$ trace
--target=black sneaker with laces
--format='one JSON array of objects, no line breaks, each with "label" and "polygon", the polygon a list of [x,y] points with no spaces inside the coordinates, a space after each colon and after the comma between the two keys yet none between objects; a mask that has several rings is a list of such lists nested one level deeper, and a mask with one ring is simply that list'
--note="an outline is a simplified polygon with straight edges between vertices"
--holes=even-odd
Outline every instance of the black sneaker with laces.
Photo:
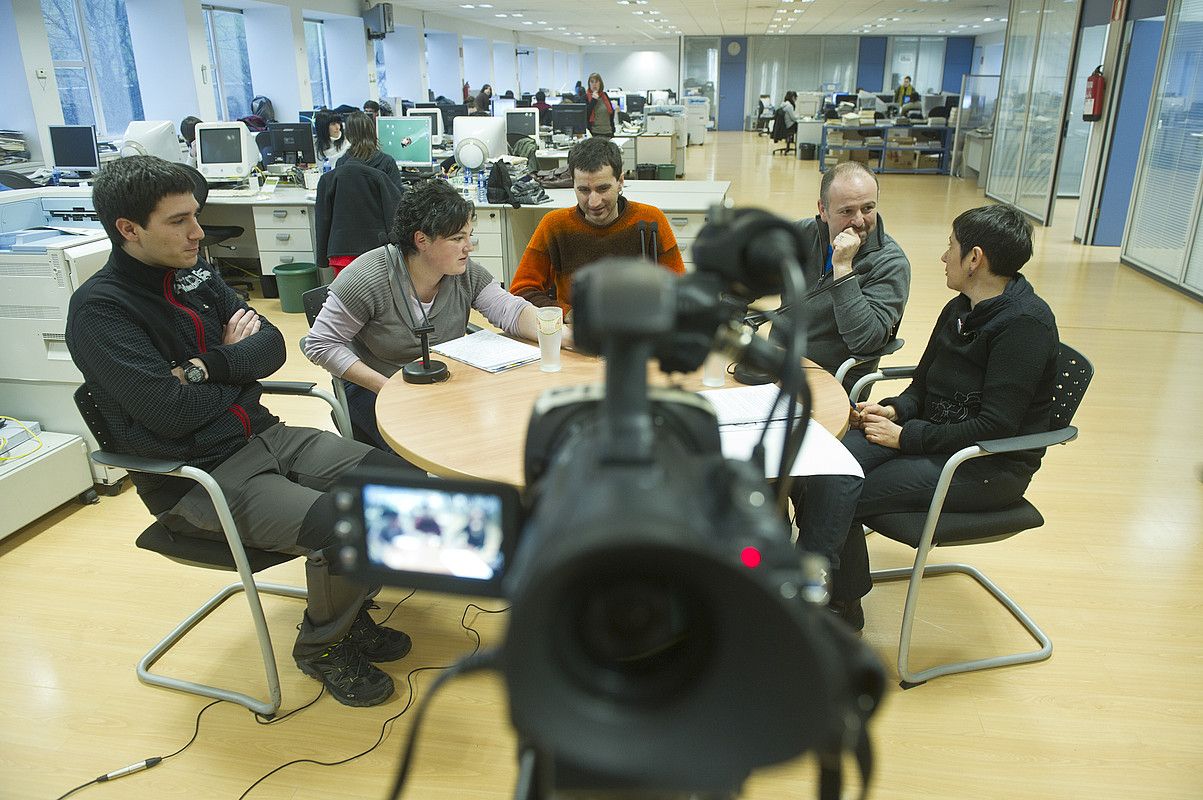
[{"label": "black sneaker with laces", "polygon": [[374,706],[387,700],[395,692],[392,678],[370,662],[354,643],[349,635],[322,652],[312,656],[296,659],[297,666],[304,673],[324,683],[331,695],[342,704],[355,707]]},{"label": "black sneaker with laces", "polygon": [[412,645],[411,638],[403,632],[379,625],[373,620],[368,611],[369,604],[364,604],[349,630],[348,637],[368,660],[375,663],[399,660],[410,652]]}]

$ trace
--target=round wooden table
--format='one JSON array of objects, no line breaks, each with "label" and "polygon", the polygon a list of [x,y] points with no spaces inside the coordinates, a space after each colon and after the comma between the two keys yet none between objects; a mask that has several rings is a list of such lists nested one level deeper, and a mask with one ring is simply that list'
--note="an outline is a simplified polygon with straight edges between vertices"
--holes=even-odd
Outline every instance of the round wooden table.
[{"label": "round wooden table", "polygon": [[[376,408],[378,427],[384,439],[405,459],[435,475],[499,481],[523,487],[523,457],[527,428],[535,400],[543,390],[561,386],[596,383],[604,381],[604,364],[600,359],[565,350],[561,355],[562,371],[555,373],[540,372],[538,362],[494,374],[451,360],[446,360],[452,376],[443,383],[423,385],[405,383],[399,370],[379,393]],[[838,438],[846,431],[849,414],[848,396],[831,374],[807,360],[805,370],[812,393],[812,417]],[[692,390],[702,389],[701,371],[670,380],[653,365],[649,369],[652,385],[675,385]],[[739,386],[729,375],[725,387]]]}]

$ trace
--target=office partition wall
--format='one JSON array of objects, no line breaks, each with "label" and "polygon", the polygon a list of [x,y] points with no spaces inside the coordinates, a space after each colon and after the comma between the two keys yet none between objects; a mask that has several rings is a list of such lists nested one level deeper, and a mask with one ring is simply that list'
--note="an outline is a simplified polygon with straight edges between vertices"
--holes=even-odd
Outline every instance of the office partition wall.
[{"label": "office partition wall", "polygon": [[1054,184],[1061,143],[1061,133],[1067,102],[1068,85],[1075,48],[1080,6],[1057,0],[1011,0],[998,117],[993,144],[986,194],[995,199],[1015,205],[1043,224],[1050,222],[1055,197]]},{"label": "office partition wall", "polygon": [[1169,7],[1153,96],[1140,154],[1135,188],[1130,206],[1122,250],[1122,261],[1147,271],[1203,298],[1203,227],[1200,223],[1201,177],[1203,173],[1203,58],[1203,0],[1173,0]]}]

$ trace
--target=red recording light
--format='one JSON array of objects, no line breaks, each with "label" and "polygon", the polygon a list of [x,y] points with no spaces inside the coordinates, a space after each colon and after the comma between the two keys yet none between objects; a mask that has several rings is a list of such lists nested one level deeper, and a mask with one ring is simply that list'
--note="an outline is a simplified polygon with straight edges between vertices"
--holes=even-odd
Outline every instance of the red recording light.
[{"label": "red recording light", "polygon": [[761,562],[761,553],[757,548],[749,546],[744,548],[741,552],[741,560],[744,565],[749,568],[756,568]]}]

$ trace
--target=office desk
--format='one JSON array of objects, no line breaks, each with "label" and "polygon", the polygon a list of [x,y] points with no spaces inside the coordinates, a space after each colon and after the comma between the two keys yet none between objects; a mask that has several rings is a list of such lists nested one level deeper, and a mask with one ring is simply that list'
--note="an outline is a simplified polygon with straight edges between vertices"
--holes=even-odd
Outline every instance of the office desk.
[{"label": "office desk", "polygon": [[[391,378],[380,393],[376,409],[380,431],[387,442],[407,460],[436,475],[501,481],[521,487],[523,483],[523,457],[528,423],[535,400],[543,390],[554,387],[603,382],[604,366],[602,360],[563,350],[561,373],[541,373],[537,362],[494,375],[448,359],[451,378],[441,384],[417,385],[405,383],[400,371]],[[846,431],[849,409],[847,395],[834,377],[816,365],[806,362],[813,399],[812,417],[838,437]],[[678,378],[680,386],[693,390],[702,389],[700,373]],[[651,385],[668,385],[668,380],[655,366],[648,366]],[[727,386],[736,386],[729,377]]]},{"label": "office desk", "polygon": [[[236,248],[232,251],[216,249],[215,256],[236,259],[258,259],[265,296],[276,297],[273,269],[281,264],[315,262],[314,191],[295,187],[279,187],[272,193],[246,197],[212,197],[200,215],[203,225],[236,225],[244,228],[244,234],[227,242]],[[504,285],[508,285],[541,218],[551,210],[576,205],[574,189],[547,190],[551,203],[516,208],[503,204],[477,204],[476,236],[479,242],[473,256]],[[692,268],[691,244],[705,223],[709,209],[725,199],[730,181],[627,181],[623,192],[628,199],[660,207],[668,219],[688,270]]]}]

